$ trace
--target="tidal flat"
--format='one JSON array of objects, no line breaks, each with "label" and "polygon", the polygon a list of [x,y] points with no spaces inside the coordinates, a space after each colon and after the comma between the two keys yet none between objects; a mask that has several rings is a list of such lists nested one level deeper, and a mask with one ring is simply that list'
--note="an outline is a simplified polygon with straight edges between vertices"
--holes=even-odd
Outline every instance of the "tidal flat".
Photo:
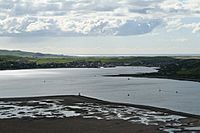
[{"label": "tidal flat", "polygon": [[200,126],[200,116],[191,114],[174,111],[167,109],[148,106],[120,103],[109,102],[83,96],[67,95],[69,96],[52,96],[38,97],[16,98],[6,98],[0,99],[0,127],[1,131],[5,133],[18,132],[28,132],[32,133],[37,132],[37,133],[52,132],[58,131],[59,133],[70,132],[95,132],[97,131],[101,133],[109,132],[113,133],[128,132],[142,132],[146,133],[151,132],[200,132],[199,128]]}]

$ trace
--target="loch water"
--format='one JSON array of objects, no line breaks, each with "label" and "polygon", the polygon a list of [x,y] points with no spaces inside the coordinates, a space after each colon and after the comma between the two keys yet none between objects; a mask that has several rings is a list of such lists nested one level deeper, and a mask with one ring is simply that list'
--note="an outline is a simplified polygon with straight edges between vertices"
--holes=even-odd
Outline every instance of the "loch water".
[{"label": "loch water", "polygon": [[72,68],[50,69],[40,69],[18,70],[10,70],[0,71],[0,98],[11,97],[21,97],[40,96],[63,95],[76,95],[79,93],[83,95],[109,101],[129,103],[147,105],[166,108],[178,111],[186,112],[200,115],[200,83],[196,82],[165,79],[151,78],[144,78],[122,77],[106,77],[102,75],[123,74],[131,74],[140,73],[157,72],[156,68],[150,67],[117,67],[113,68]]}]

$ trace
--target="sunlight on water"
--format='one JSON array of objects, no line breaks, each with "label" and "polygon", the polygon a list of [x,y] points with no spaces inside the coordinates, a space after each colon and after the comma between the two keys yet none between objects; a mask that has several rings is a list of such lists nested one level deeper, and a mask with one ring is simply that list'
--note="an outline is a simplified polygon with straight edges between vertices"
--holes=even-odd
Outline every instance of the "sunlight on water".
[{"label": "sunlight on water", "polygon": [[199,102],[200,98],[200,84],[196,82],[161,79],[136,78],[120,77],[105,77],[101,75],[120,74],[130,74],[146,72],[156,72],[155,68],[139,67],[117,67],[115,68],[90,68],[92,69],[84,68],[79,68],[47,69],[42,69],[2,71],[0,73],[0,97],[23,97],[32,96],[55,95],[76,95],[80,93],[84,95],[110,101],[131,103],[138,104],[150,105],[159,107],[163,107],[179,111],[182,111],[191,113],[200,114],[200,106]]}]

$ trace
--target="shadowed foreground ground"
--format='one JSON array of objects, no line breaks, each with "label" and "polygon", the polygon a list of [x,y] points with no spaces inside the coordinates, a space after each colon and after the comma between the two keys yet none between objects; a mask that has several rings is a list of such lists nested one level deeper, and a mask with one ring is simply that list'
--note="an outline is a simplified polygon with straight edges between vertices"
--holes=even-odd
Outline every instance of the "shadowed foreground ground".
[{"label": "shadowed foreground ground", "polygon": [[11,120],[0,120],[0,132],[3,133],[135,133],[133,132],[138,133],[144,132],[149,133],[154,133],[161,132],[155,127],[142,125],[140,124],[134,124],[121,120],[114,120],[110,121],[104,120],[91,119],[75,118],[67,118],[63,119],[53,119],[23,120],[19,119]]}]

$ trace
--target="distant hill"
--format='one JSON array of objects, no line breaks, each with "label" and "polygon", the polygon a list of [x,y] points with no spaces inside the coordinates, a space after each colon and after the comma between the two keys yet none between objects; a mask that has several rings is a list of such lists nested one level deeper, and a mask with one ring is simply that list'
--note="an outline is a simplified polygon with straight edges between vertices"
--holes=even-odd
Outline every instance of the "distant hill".
[{"label": "distant hill", "polygon": [[59,58],[68,57],[70,56],[63,55],[51,54],[47,54],[39,53],[29,52],[17,50],[0,50],[0,56],[3,56],[1,55],[6,56],[12,56],[23,57],[27,57],[42,58]]}]

